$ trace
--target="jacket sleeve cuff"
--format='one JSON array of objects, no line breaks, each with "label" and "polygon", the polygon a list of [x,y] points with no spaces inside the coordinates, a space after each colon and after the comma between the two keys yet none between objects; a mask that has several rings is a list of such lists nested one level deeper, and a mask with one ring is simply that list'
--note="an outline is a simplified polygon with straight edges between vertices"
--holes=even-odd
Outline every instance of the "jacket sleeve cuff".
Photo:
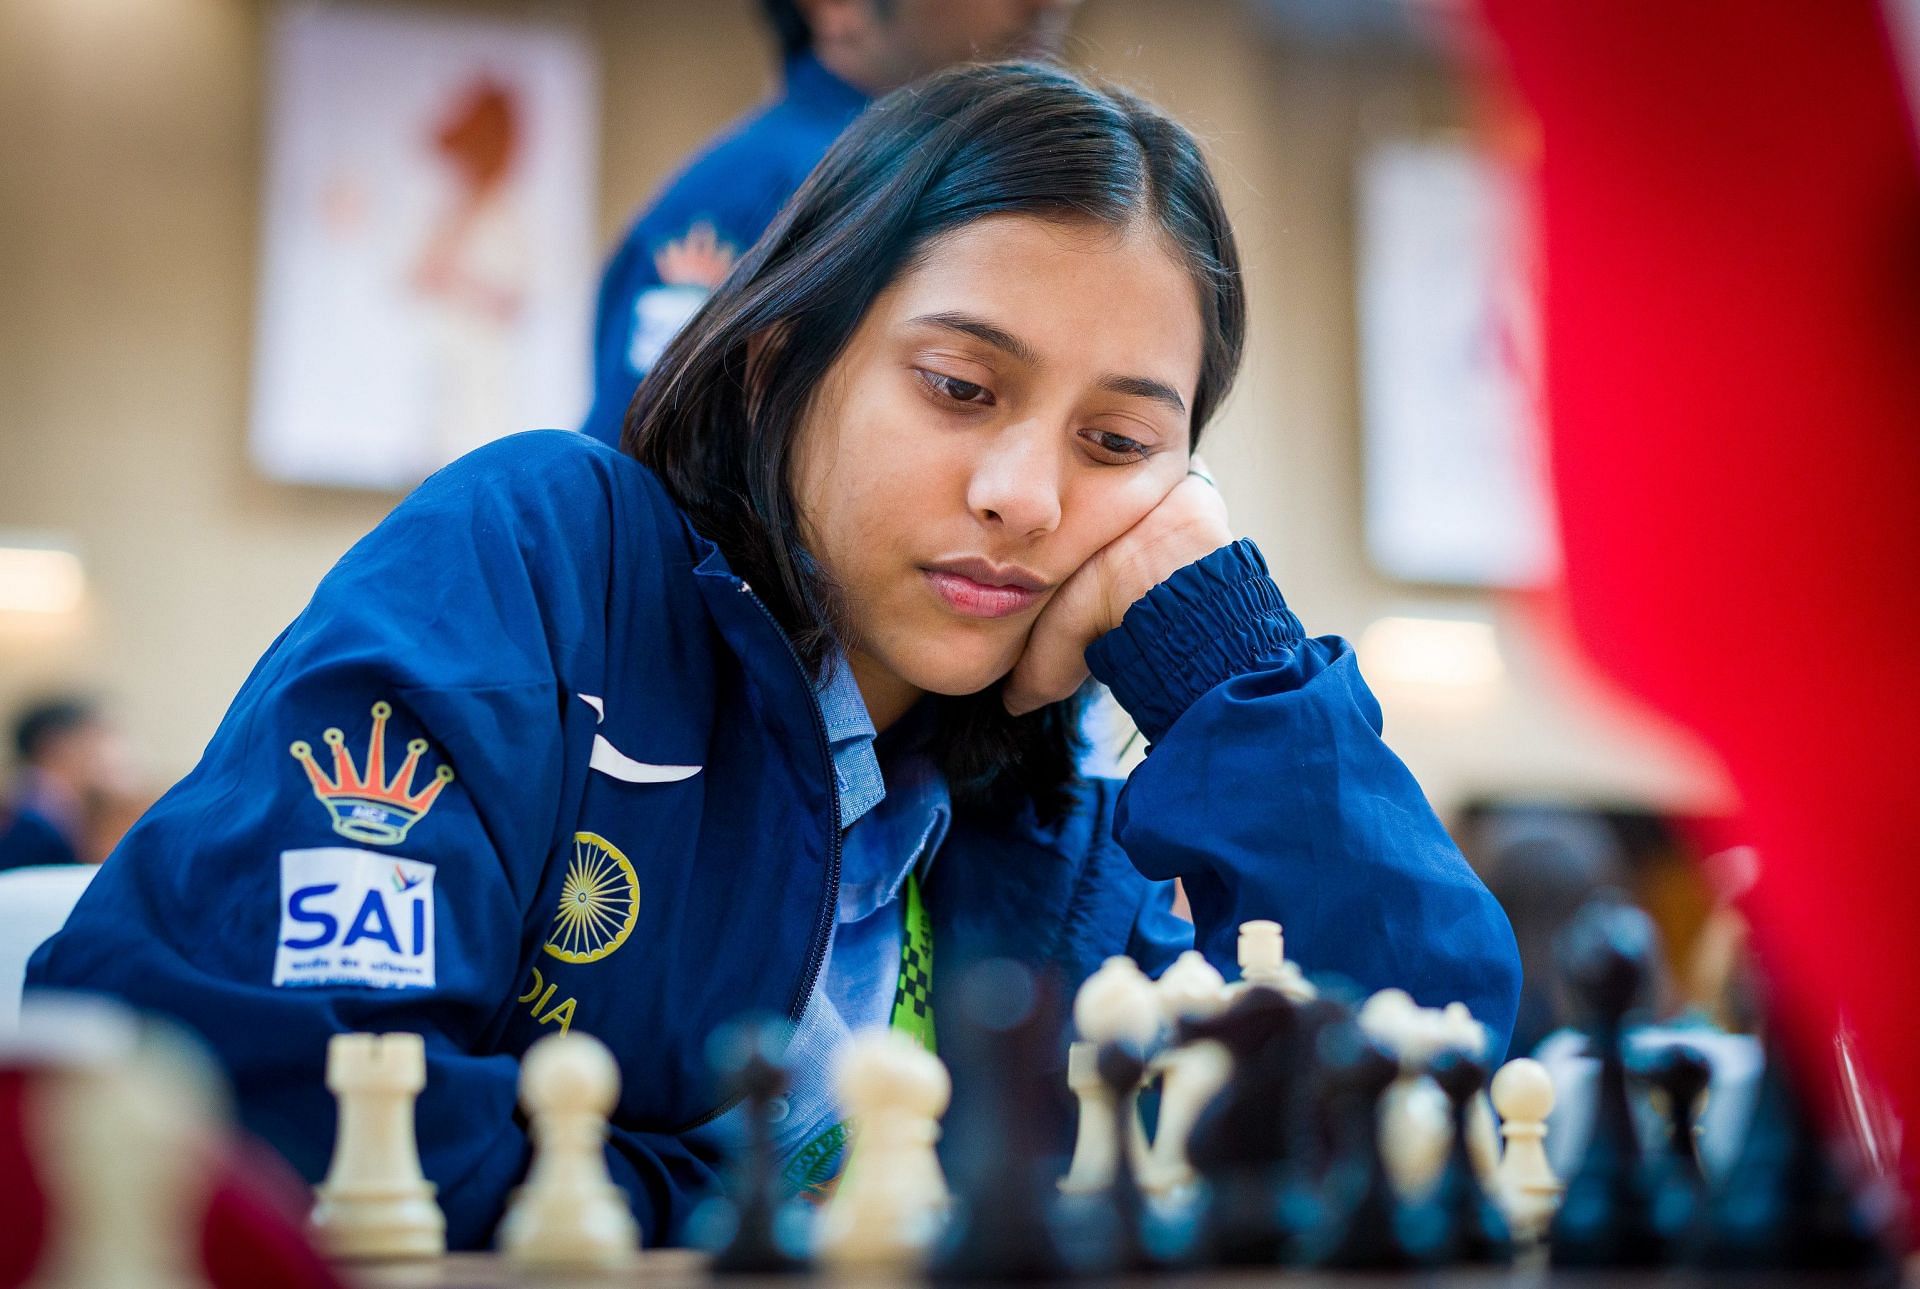
[{"label": "jacket sleeve cuff", "polygon": [[1288,659],[1305,635],[1295,615],[1289,610],[1255,543],[1242,538],[1179,570],[1129,608],[1120,625],[1095,641],[1086,651],[1090,672],[1110,689],[1150,742],[1158,742],[1193,702],[1220,683],[1261,666]]}]

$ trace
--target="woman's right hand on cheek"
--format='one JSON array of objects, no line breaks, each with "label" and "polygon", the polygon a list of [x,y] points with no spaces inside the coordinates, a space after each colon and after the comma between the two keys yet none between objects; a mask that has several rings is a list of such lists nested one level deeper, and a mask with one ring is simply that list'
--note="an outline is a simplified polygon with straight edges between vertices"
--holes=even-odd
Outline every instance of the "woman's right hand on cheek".
[{"label": "woman's right hand on cheek", "polygon": [[1089,675],[1084,652],[1095,640],[1118,625],[1128,609],[1154,587],[1180,569],[1233,542],[1224,500],[1204,475],[1189,473],[1141,520],[1096,553],[1062,584],[1036,619],[1022,655],[1002,686],[1002,698],[1007,711],[1017,716],[1071,696]]}]

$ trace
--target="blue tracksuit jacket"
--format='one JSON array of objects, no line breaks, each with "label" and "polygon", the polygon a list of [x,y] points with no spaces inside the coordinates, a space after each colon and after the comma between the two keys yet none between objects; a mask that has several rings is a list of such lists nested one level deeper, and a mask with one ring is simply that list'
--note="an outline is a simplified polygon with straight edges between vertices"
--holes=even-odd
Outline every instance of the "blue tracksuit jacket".
[{"label": "blue tracksuit jacket", "polygon": [[828,71],[810,51],[786,59],[781,96],[725,132],[678,173],[634,223],[604,269],[597,300],[594,327],[594,399],[583,428],[593,436],[617,446],[627,409],[635,390],[664,347],[740,255],[756,241],[836,139],[868,103],[865,95]]},{"label": "blue tracksuit jacket", "polygon": [[[212,1042],[235,1081],[244,1122],[317,1180],[332,1146],[334,1111],[322,1081],[327,1038],[345,1030],[413,1030],[425,1034],[431,1071],[418,1107],[418,1138],[456,1247],[484,1245],[530,1153],[515,1107],[519,1053],[545,1033],[576,1026],[610,1043],[625,1074],[608,1155],[651,1240],[669,1240],[716,1170],[682,1135],[717,1110],[702,1047],[713,1028],[748,1011],[798,1014],[819,977],[836,905],[840,832],[825,729],[808,679],[767,610],[642,466],[581,435],[548,430],[486,446],[433,476],[342,559],[247,679],[196,768],[134,827],[30,970],[31,984],[98,989],[183,1019]],[[1185,879],[1202,949],[1231,972],[1237,922],[1258,915],[1283,921],[1292,958],[1372,988],[1398,984],[1430,1004],[1463,999],[1504,1044],[1519,992],[1516,948],[1503,914],[1449,841],[1408,772],[1379,739],[1380,712],[1340,639],[1305,639],[1249,542],[1192,563],[1153,591],[1088,652],[1091,666],[1144,729],[1151,752],[1126,783],[1092,780],[1063,826],[957,817],[925,889],[941,962],[989,945],[1079,978],[1123,950],[1157,973],[1197,932],[1168,913],[1172,877]]]}]

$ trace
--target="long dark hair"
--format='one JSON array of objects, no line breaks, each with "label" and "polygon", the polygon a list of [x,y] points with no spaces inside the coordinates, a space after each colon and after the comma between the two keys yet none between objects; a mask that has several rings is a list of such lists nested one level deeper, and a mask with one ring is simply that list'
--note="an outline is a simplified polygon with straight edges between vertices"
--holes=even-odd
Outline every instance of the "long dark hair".
[{"label": "long dark hair", "polygon": [[[797,432],[812,397],[874,300],[939,235],[987,215],[1013,213],[1122,228],[1150,219],[1188,264],[1198,288],[1205,340],[1191,423],[1194,442],[1232,383],[1242,350],[1246,314],[1238,255],[1220,196],[1194,138],[1141,98],[1046,64],[1002,63],[954,68],[889,95],[875,104],[838,140],[779,216],[661,356],[627,411],[623,449],[653,469],[679,504],[761,596],[815,674],[848,632],[836,588],[803,551],[789,472]],[[928,696],[937,709],[932,744],[958,808],[1006,817],[1030,801],[1041,823],[1058,821],[1072,802],[1083,695],[1016,719],[1005,712],[996,686],[973,696]]]}]

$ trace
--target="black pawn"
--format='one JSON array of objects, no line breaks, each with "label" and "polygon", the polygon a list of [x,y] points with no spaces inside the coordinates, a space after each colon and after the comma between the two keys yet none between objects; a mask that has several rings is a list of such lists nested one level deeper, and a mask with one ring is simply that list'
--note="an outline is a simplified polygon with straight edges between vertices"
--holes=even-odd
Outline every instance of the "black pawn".
[{"label": "black pawn", "polygon": [[1294,1256],[1293,1229],[1283,1213],[1283,1199],[1291,1178],[1289,1167],[1297,1135],[1298,1027],[1294,1005],[1276,991],[1255,987],[1244,990],[1223,1015],[1185,1026],[1186,1035],[1219,1041],[1232,1056],[1232,1072],[1226,1084],[1198,1118],[1189,1141],[1189,1158],[1206,1185],[1195,1260],[1210,1266],[1274,1265]]},{"label": "black pawn", "polygon": [[1708,1267],[1749,1270],[1847,1271],[1890,1283],[1898,1277],[1898,1198],[1890,1184],[1872,1178],[1834,1147],[1822,1132],[1778,1045],[1770,1045],[1753,1116],[1732,1172],[1709,1203],[1696,1260]]},{"label": "black pawn", "polygon": [[1652,923],[1643,912],[1624,904],[1602,900],[1586,905],[1566,928],[1559,945],[1561,961],[1574,994],[1590,1017],[1591,1052],[1598,1060],[1591,1129],[1584,1154],[1569,1180],[1551,1229],[1551,1260],[1559,1266],[1607,1268],[1646,1267],[1662,1264],[1669,1248],[1655,1224],[1653,1198],[1629,1099],[1624,1047],[1627,1019],[1646,990],[1656,943]]},{"label": "black pawn", "polygon": [[1678,1044],[1662,1048],[1649,1059],[1642,1076],[1659,1092],[1664,1103],[1667,1129],[1662,1149],[1651,1163],[1655,1224],[1662,1237],[1670,1242],[1685,1239],[1696,1221],[1708,1188],[1697,1149],[1699,1101],[1711,1082],[1712,1067],[1706,1057],[1690,1045]]},{"label": "black pawn", "polygon": [[1436,1057],[1428,1071],[1449,1100],[1453,1133],[1445,1164],[1434,1186],[1421,1203],[1409,1209],[1403,1227],[1407,1241],[1421,1261],[1435,1266],[1456,1264],[1503,1265],[1513,1260],[1512,1238],[1505,1217],[1482,1185],[1469,1149],[1470,1121],[1474,1105],[1488,1078],[1486,1068],[1461,1052],[1445,1052]]},{"label": "black pawn", "polygon": [[1060,1029],[1059,989],[1011,959],[986,959],[959,972],[942,1033],[944,1054],[952,1068],[955,1098],[946,1139],[955,1200],[952,1218],[933,1263],[935,1282],[1030,1281],[1061,1279],[1069,1269],[1049,1220],[1053,1188],[1044,1176],[1040,1145],[1045,1138],[1044,1110],[1050,1090],[1040,1081],[1058,1068],[1056,1045]]},{"label": "black pawn", "polygon": [[1113,1227],[1112,1237],[1101,1270],[1114,1271],[1140,1271],[1155,1265],[1145,1240],[1146,1204],[1135,1172],[1131,1147],[1135,1096],[1146,1070],[1146,1062],[1130,1045],[1115,1042],[1100,1047],[1096,1068],[1111,1102],[1113,1140],[1118,1144],[1114,1171],[1106,1196]]},{"label": "black pawn", "polygon": [[1304,1257],[1315,1266],[1340,1269],[1398,1270],[1414,1264],[1400,1231],[1400,1202],[1380,1150],[1378,1125],[1383,1097],[1401,1073],[1398,1060],[1351,1022],[1323,1029],[1317,1044],[1328,1102],[1328,1116],[1335,1129],[1334,1151],[1322,1178],[1311,1224],[1302,1236]]},{"label": "black pawn", "polygon": [[722,1076],[733,1094],[745,1100],[749,1125],[748,1151],[733,1199],[733,1231],[730,1239],[715,1255],[711,1268],[718,1274],[766,1275],[805,1271],[809,1265],[787,1233],[791,1226],[781,1218],[789,1202],[775,1175],[772,1140],[773,1106],[789,1087],[789,1075],[779,1060],[788,1033],[784,1026],[743,1026],[725,1047]]}]

